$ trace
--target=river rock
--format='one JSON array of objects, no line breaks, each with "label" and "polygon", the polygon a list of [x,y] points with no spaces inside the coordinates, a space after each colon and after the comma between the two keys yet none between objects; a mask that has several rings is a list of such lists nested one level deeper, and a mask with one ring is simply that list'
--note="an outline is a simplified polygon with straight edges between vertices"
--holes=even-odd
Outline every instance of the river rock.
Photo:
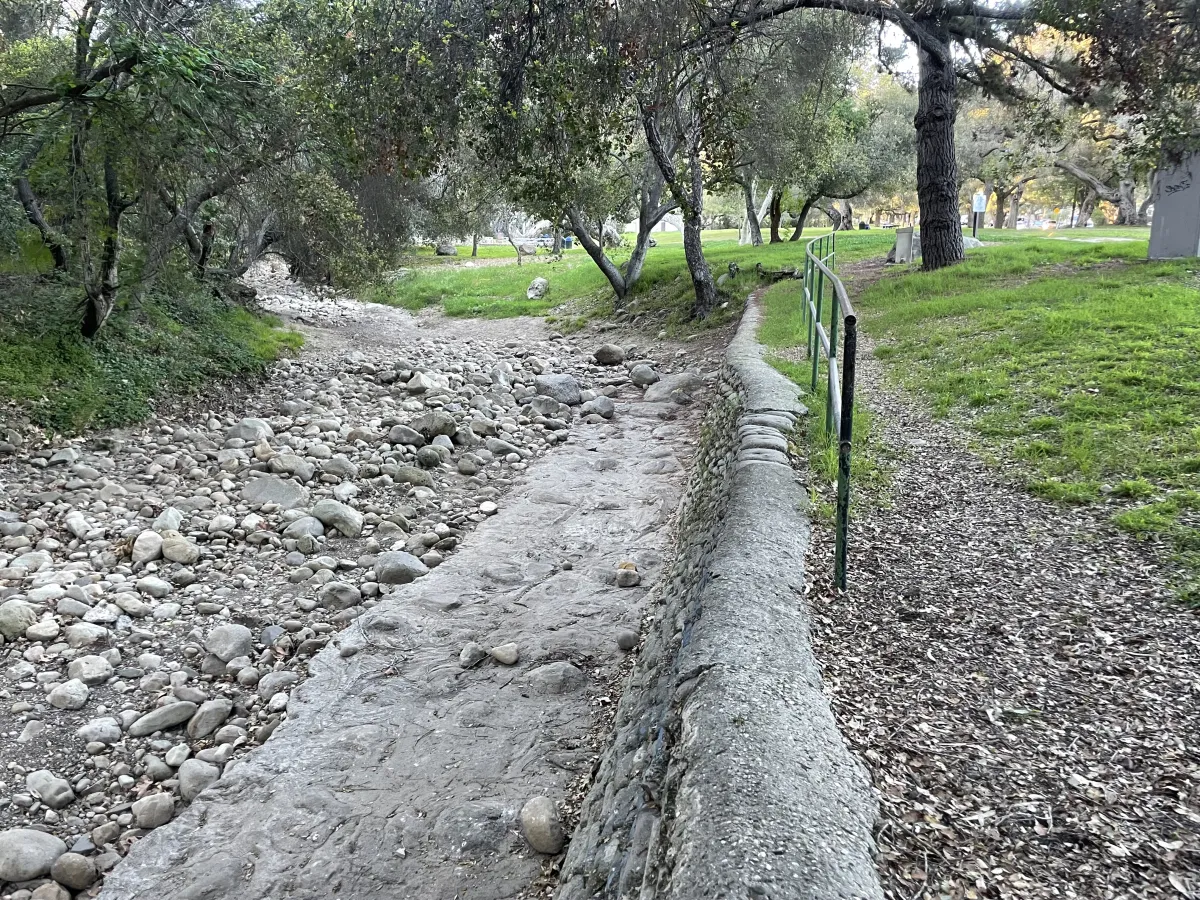
[{"label": "river rock", "polygon": [[390,551],[381,554],[377,557],[374,566],[376,577],[376,581],[382,584],[407,584],[428,573],[430,569],[416,557],[404,551]]},{"label": "river rock", "polygon": [[48,875],[55,861],[68,849],[63,841],[52,835],[31,829],[16,828],[0,833],[0,882],[23,882]]},{"label": "river rock", "polygon": [[549,290],[549,283],[547,279],[541,276],[534,278],[527,289],[527,299],[534,300],[543,298]]},{"label": "river rock", "polygon": [[274,437],[273,429],[267,421],[259,418],[247,417],[228,429],[226,435],[226,439],[239,439],[251,444],[263,440],[268,440]]},{"label": "river rock", "polygon": [[331,499],[321,499],[312,507],[312,516],[321,521],[323,525],[333,528],[346,537],[353,538],[361,534],[364,522],[363,515],[347,505]]},{"label": "river rock", "polygon": [[164,825],[174,817],[174,801],[172,795],[168,793],[157,793],[146,796],[132,804],[132,810],[137,826],[146,829],[152,829]]},{"label": "river rock", "polygon": [[608,366],[614,366],[623,363],[625,359],[625,350],[616,344],[606,343],[597,348],[593,355],[595,360],[599,365]]},{"label": "river rock", "polygon": [[50,871],[50,877],[59,883],[72,890],[80,891],[90,887],[96,880],[98,876],[96,867],[90,858],[79,853],[69,852],[61,855],[53,864]]},{"label": "river rock", "polygon": [[638,387],[646,387],[659,381],[661,376],[649,365],[642,363],[633,367],[630,372],[630,379],[633,384]]},{"label": "river rock", "polygon": [[537,852],[547,854],[556,854],[561,851],[565,841],[566,834],[553,801],[546,797],[534,797],[527,801],[521,809],[519,819],[521,831],[529,845]]},{"label": "river rock", "polygon": [[162,536],[162,556],[168,560],[185,565],[192,565],[200,559],[201,549],[178,531],[167,531]]},{"label": "river rock", "polygon": [[68,781],[57,776],[51,771],[43,769],[29,773],[25,778],[26,788],[36,793],[47,807],[54,810],[60,810],[71,804],[76,798]]},{"label": "river rock", "polygon": [[216,765],[192,758],[183,762],[178,771],[180,795],[185,802],[190,802],[208,786],[218,780],[220,776],[220,771]]},{"label": "river rock", "polygon": [[198,709],[197,704],[186,701],[178,701],[155,709],[141,716],[130,726],[129,731],[130,736],[137,737],[147,736],[155,732],[169,729],[189,720]]},{"label": "river rock", "polygon": [[73,679],[56,686],[47,696],[47,701],[57,709],[72,710],[81,709],[86,703],[90,692],[88,686],[78,679]]},{"label": "river rock", "polygon": [[6,601],[0,605],[0,632],[5,639],[12,640],[23,635],[25,631],[37,622],[38,616],[36,607],[22,600],[13,598]]},{"label": "river rock", "polygon": [[135,564],[141,564],[158,559],[162,554],[163,537],[151,528],[141,532],[133,543],[131,551],[131,561]]},{"label": "river rock", "polygon": [[299,509],[308,505],[308,492],[300,485],[292,481],[283,479],[275,475],[261,475],[248,481],[241,489],[242,499],[249,504],[260,505],[274,504],[284,509]]},{"label": "river rock", "polygon": [[72,679],[77,679],[87,685],[92,686],[105,683],[113,674],[114,670],[112,665],[103,656],[89,655],[76,658],[68,664],[68,676]]},{"label": "river rock", "polygon": [[218,698],[204,702],[190,719],[187,726],[187,732],[190,737],[197,740],[202,739],[217,730],[228,718],[232,711],[233,705],[232,701],[226,698]]},{"label": "river rock", "polygon": [[254,642],[251,630],[245,626],[231,623],[217,626],[211,630],[204,644],[205,649],[223,662],[228,662],[236,657],[249,656],[253,651]]},{"label": "river rock", "polygon": [[534,381],[534,387],[538,394],[551,397],[561,403],[569,405],[578,405],[581,401],[581,390],[577,380],[570,374],[544,374],[535,376]]}]

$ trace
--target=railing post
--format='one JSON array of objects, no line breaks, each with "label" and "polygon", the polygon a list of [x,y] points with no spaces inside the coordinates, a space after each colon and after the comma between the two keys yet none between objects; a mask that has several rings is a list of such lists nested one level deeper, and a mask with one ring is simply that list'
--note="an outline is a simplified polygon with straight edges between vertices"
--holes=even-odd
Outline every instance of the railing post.
[{"label": "railing post", "polygon": [[822,349],[816,327],[822,320],[822,313],[824,282],[823,270],[818,268],[816,277],[817,285],[817,292],[814,304],[815,318],[813,329],[813,340],[810,345],[810,353],[812,361],[812,368],[811,389],[814,393],[817,389],[819,361]]},{"label": "railing post", "polygon": [[853,407],[855,387],[857,329],[855,316],[847,316],[845,323],[841,394],[842,401],[838,451],[838,469],[835,552],[835,587],[845,591],[848,551],[848,516],[850,495],[851,455],[853,428]]}]

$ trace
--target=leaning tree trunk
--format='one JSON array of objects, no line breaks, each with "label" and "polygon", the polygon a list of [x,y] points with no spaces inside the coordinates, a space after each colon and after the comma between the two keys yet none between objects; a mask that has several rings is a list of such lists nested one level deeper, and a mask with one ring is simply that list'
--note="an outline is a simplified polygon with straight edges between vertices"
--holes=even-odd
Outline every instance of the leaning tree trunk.
[{"label": "leaning tree trunk", "polygon": [[804,201],[799,215],[797,219],[795,228],[789,240],[792,241],[798,241],[803,233],[805,222],[814,202],[810,197]]},{"label": "leaning tree trunk", "polygon": [[927,23],[922,29],[919,51],[919,75],[918,110],[915,119],[917,135],[917,183],[920,214],[921,246],[924,270],[935,270],[964,260],[964,248],[958,203],[958,177],[954,143],[956,78],[949,46],[949,34],[942,28]]},{"label": "leaning tree trunk", "polygon": [[[589,256],[605,276],[613,290],[616,298],[614,305],[619,310],[624,307],[629,285],[626,278],[604,251],[602,233],[599,241],[593,239],[588,229],[588,223],[580,211],[572,206],[566,210],[567,219],[570,229]],[[641,238],[639,231],[639,243]]]},{"label": "leaning tree trunk", "polygon": [[750,245],[759,246],[763,243],[759,218],[754,194],[753,179],[748,175],[742,183],[746,212],[746,229]]},{"label": "leaning tree trunk", "polygon": [[780,235],[780,227],[782,216],[782,191],[776,191],[773,196],[770,207],[770,244],[779,243],[783,241]]},{"label": "leaning tree trunk", "polygon": [[56,271],[65,272],[68,267],[68,257],[64,240],[46,221],[28,178],[23,175],[14,179],[16,193],[29,221],[38,231],[42,241],[51,255]]}]

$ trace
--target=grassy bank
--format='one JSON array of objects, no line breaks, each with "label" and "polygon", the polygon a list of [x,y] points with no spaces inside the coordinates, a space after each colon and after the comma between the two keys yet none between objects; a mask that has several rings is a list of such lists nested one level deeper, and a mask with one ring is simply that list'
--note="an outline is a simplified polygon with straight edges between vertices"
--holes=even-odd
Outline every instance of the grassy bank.
[{"label": "grassy bank", "polygon": [[[962,420],[991,452],[1023,477],[1032,492],[1058,502],[1112,505],[1115,524],[1141,537],[1162,539],[1175,554],[1180,594],[1200,602],[1200,332],[1200,264],[1195,261],[1147,262],[1145,230],[1089,229],[1086,233],[1037,238],[1005,235],[999,245],[973,252],[963,265],[938,273],[893,272],[865,290],[856,303],[860,318],[877,343],[877,353],[898,380],[927,397],[936,413]],[[1108,237],[1139,239],[1103,242]]]},{"label": "grassy bank", "polygon": [[96,341],[86,341],[78,335],[80,313],[76,293],[59,284],[24,275],[0,275],[0,421],[26,419],[47,430],[68,433],[135,422],[149,414],[157,397],[213,390],[215,380],[259,374],[272,361],[301,347],[300,334],[279,327],[279,321],[215,299],[210,289],[185,278],[167,280],[135,309],[117,310]]},{"label": "grassy bank", "polygon": [[[367,299],[413,310],[440,305],[447,315],[498,318],[522,315],[553,315],[556,320],[612,314],[612,292],[596,265],[577,247],[560,260],[529,265],[433,266],[414,269],[402,278],[371,290]],[[656,234],[657,246],[649,250],[641,278],[629,305],[631,313],[646,312],[661,316],[669,327],[684,325],[691,305],[692,290],[679,233]],[[716,277],[728,272],[730,263],[739,265],[741,273],[725,290],[730,300],[739,300],[760,284],[753,271],[760,262],[766,270],[802,267],[805,241],[825,232],[810,229],[804,240],[754,247],[737,244],[737,231],[709,231],[704,234],[705,253]],[[844,258],[850,260],[885,254],[893,239],[891,232],[876,231],[853,233]],[[541,300],[526,300],[526,291],[533,277],[547,277],[550,289]],[[611,257],[620,264],[626,260],[629,250],[614,250]]]}]

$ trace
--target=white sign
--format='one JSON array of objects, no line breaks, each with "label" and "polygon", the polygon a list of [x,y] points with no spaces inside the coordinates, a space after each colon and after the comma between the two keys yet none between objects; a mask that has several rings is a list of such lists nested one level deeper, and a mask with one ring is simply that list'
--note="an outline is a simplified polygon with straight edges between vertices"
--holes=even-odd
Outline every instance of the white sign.
[{"label": "white sign", "polygon": [[972,208],[974,213],[982,213],[986,211],[987,202],[987,198],[985,194],[980,191],[973,196],[973,203]]}]

